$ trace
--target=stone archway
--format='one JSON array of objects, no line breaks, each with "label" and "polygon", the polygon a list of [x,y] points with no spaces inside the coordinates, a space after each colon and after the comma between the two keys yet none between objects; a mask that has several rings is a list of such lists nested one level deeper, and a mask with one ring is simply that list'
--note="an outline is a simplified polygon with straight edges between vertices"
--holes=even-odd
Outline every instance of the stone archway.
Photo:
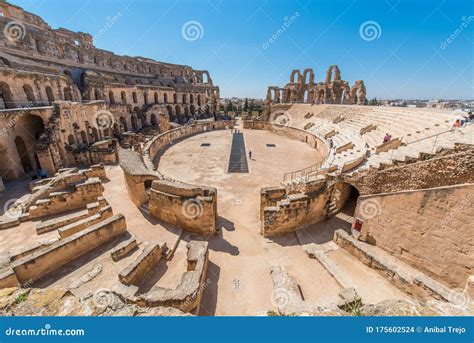
[{"label": "stone archway", "polygon": [[132,114],[131,119],[132,130],[135,131],[139,130],[138,129],[137,118],[135,114]]},{"label": "stone archway", "polygon": [[355,212],[358,196],[359,198],[360,193],[356,187],[346,182],[337,182],[332,186],[331,191],[329,202],[329,210],[338,212],[340,211],[349,216],[353,217]]},{"label": "stone archway", "polygon": [[11,109],[16,107],[16,105],[14,101],[12,93],[9,86],[6,82],[0,82],[0,109]]},{"label": "stone archway", "polygon": [[34,171],[33,166],[28,155],[28,150],[24,141],[22,137],[18,135],[15,139],[15,144],[16,148],[24,174],[27,175],[31,172]]}]

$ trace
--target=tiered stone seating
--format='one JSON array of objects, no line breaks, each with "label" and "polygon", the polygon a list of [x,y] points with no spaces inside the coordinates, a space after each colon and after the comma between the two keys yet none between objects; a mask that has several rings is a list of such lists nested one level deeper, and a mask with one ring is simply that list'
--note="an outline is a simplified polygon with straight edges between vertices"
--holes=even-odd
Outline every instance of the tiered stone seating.
[{"label": "tiered stone seating", "polygon": [[[453,117],[450,110],[446,110],[419,108],[407,108],[376,106],[294,104],[287,110],[291,117],[291,126],[309,131],[324,140],[331,139],[334,148],[323,167],[326,168],[336,166],[341,170],[351,162],[355,160],[362,160],[368,149],[367,160],[363,165],[368,167],[377,166],[381,163],[390,163],[391,159],[403,160],[407,157],[417,158],[419,154],[428,150],[433,150],[433,140],[425,138],[432,136],[438,136],[437,146],[450,148],[457,142],[472,144],[472,134],[459,135],[440,134],[449,130],[453,122]],[[376,149],[383,143],[383,139],[386,133],[390,134],[393,139],[401,139],[400,147],[391,148],[386,152],[380,152]],[[370,125],[375,127],[360,135],[361,130]],[[347,145],[353,147],[349,149],[336,149]],[[308,113],[314,114],[308,117]]]}]

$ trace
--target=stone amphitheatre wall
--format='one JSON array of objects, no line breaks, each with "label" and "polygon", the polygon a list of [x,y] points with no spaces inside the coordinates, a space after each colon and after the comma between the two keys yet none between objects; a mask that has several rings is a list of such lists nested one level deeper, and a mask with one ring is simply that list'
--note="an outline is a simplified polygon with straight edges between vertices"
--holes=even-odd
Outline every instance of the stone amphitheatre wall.
[{"label": "stone amphitheatre wall", "polygon": [[391,167],[384,170],[374,169],[359,175],[345,178],[345,180],[356,187],[360,194],[364,195],[369,194],[388,193],[406,190],[412,190],[452,185],[466,183],[474,183],[474,176],[472,172],[474,169],[474,156],[472,148],[453,154],[451,154],[396,167]]},{"label": "stone amphitheatre wall", "polygon": [[217,209],[217,189],[210,187],[195,186],[174,181],[158,180],[153,182],[152,187],[148,194],[149,200],[149,210],[151,215],[166,222],[180,227],[186,230],[207,235],[214,235],[216,231]]},{"label": "stone amphitheatre wall", "polygon": [[261,189],[261,234],[266,237],[278,235],[294,231],[320,221],[324,220],[327,214],[327,208],[326,204],[330,195],[327,188],[327,182],[323,179],[305,184],[303,189],[296,193],[284,187],[271,187]]},{"label": "stone amphitheatre wall", "polygon": [[156,136],[146,144],[141,155],[136,152],[123,149],[119,152],[121,166],[123,170],[129,196],[136,205],[140,206],[148,201],[148,207],[151,215],[167,223],[180,226],[182,229],[207,235],[215,233],[215,225],[217,217],[217,192],[216,188],[186,184],[165,176],[158,172],[155,163],[157,158],[166,148],[180,140],[204,132],[215,130],[233,128],[234,121],[204,121],[170,130]]},{"label": "stone amphitheatre wall", "polygon": [[197,122],[191,125],[187,125],[170,130],[158,135],[148,142],[144,148],[144,160],[146,167],[150,170],[156,170],[157,168],[154,163],[155,159],[160,151],[169,145],[170,145],[181,139],[187,138],[193,135],[208,131],[223,129],[231,129],[234,125],[234,121],[206,121],[202,122]]},{"label": "stone amphitheatre wall", "polygon": [[[266,130],[274,133],[280,135],[287,137],[291,139],[298,140],[306,143],[319,152],[321,156],[327,157],[328,152],[328,148],[325,142],[321,139],[315,135],[307,131],[289,126],[272,123],[268,122],[258,121],[244,121],[243,126],[246,129],[251,129]],[[317,162],[315,160],[313,164]]]},{"label": "stone amphitheatre wall", "polygon": [[[0,29],[4,34],[0,35],[0,123],[4,134],[0,138],[0,172],[3,182],[38,175],[41,169],[53,176],[60,168],[75,166],[86,166],[99,163],[116,163],[116,142],[122,143],[123,135],[128,132],[153,129],[162,132],[168,129],[168,121],[182,124],[199,119],[220,118],[219,87],[215,86],[207,70],[196,70],[189,66],[162,62],[143,57],[122,56],[95,47],[92,35],[81,32],[74,32],[63,28],[53,29],[41,18],[5,1],[0,1]],[[109,18],[114,22],[120,20],[121,12]],[[19,32],[12,32],[11,27],[18,28]],[[15,162],[7,167],[10,161]]]},{"label": "stone amphitheatre wall", "polygon": [[[300,189],[294,189],[290,186],[284,187],[282,186],[262,188],[260,194],[260,207],[261,233],[265,236],[272,236],[294,231],[299,228],[321,221],[327,216],[327,208],[326,204],[329,198],[330,194],[327,190],[328,186],[326,181],[322,178],[305,184]],[[260,121],[244,121],[244,128],[249,129],[267,130],[276,134],[285,136],[291,139],[298,140],[306,143],[318,151],[321,156],[326,157],[328,153],[328,148],[326,144],[323,140],[309,132],[288,126]],[[313,165],[319,161],[313,161]]]},{"label": "stone amphitheatre wall", "polygon": [[474,184],[469,184],[459,185],[375,195],[361,196],[354,216],[364,219],[360,239],[387,251],[415,267],[426,272],[436,279],[456,288],[464,288],[468,279],[474,268],[474,233],[472,229],[472,215],[474,208]]}]

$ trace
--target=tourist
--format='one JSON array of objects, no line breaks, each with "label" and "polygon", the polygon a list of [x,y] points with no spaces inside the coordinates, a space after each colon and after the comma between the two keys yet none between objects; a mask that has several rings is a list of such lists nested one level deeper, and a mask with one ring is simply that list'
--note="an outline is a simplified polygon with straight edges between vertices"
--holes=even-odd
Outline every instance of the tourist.
[{"label": "tourist", "polygon": [[44,169],[40,169],[39,173],[39,177],[43,179],[46,178],[47,178],[47,173]]},{"label": "tourist", "polygon": [[329,150],[332,150],[333,146],[333,141],[331,137],[328,141],[329,145]]},{"label": "tourist", "polygon": [[453,125],[451,129],[451,132],[455,132],[457,129],[461,127],[461,123],[459,119],[456,119],[456,120]]},{"label": "tourist", "polygon": [[392,136],[388,133],[386,133],[385,137],[384,135],[383,143],[389,142],[392,138]]},{"label": "tourist", "polygon": [[250,149],[248,155],[249,155],[249,159],[252,159],[252,152]]}]

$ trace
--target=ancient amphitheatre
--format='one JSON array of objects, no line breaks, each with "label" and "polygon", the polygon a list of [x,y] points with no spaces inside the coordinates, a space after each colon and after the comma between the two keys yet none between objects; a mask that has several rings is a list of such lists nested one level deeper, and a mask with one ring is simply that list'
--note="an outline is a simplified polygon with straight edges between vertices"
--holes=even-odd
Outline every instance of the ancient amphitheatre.
[{"label": "ancient amphitheatre", "polygon": [[[289,82],[282,87],[269,85],[263,113],[245,113],[238,117],[224,115],[220,110],[220,94],[208,71],[138,57],[120,56],[94,47],[91,34],[51,28],[43,19],[14,5],[1,2],[0,30],[11,33],[0,36],[0,176],[2,215],[0,219],[0,314],[5,315],[56,315],[201,316],[332,315],[472,315],[474,294],[474,233],[472,229],[474,125],[468,125],[452,132],[452,113],[448,110],[363,105],[367,90],[362,80],[344,81],[337,65],[329,67],[323,81],[317,81],[312,69],[289,71]],[[393,136],[384,142],[387,131]]]}]

